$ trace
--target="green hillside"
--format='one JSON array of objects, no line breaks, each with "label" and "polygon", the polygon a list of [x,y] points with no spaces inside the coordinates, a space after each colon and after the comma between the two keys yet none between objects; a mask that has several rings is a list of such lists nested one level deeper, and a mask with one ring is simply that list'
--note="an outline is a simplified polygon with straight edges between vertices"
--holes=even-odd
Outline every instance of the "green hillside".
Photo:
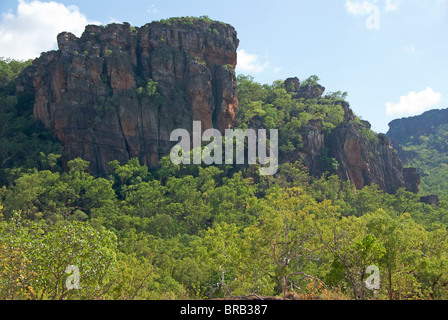
[{"label": "green hillside", "polygon": [[394,146],[399,150],[399,154],[403,161],[410,166],[417,168],[421,175],[421,194],[426,195],[431,194],[436,195],[442,199],[447,200],[448,192],[448,109],[432,110],[418,116],[396,120],[390,123],[390,128],[388,135],[394,143]]},{"label": "green hillside", "polygon": [[[448,203],[443,201],[437,207],[422,203],[416,194],[400,189],[394,194],[387,194],[374,185],[357,190],[349,181],[343,181],[334,173],[338,165],[332,157],[322,155],[323,176],[312,176],[301,160],[282,162],[276,176],[260,176],[256,166],[235,166],[175,165],[165,156],[156,170],[150,170],[135,158],[124,164],[111,161],[109,176],[95,177],[87,172],[88,162],[78,158],[68,162],[64,171],[60,165],[61,149],[50,133],[32,124],[32,98],[14,97],[14,79],[27,63],[1,61],[0,98],[2,185],[0,192],[0,299],[205,299],[258,296],[298,299],[448,299]],[[281,156],[286,158],[301,147],[300,129],[312,119],[321,120],[325,132],[330,132],[343,121],[344,114],[341,105],[346,95],[339,92],[327,95],[320,99],[293,99],[293,91],[280,80],[270,85],[257,83],[249,76],[238,76],[239,109],[235,125],[241,128],[254,127],[279,128]],[[381,286],[374,292],[364,282],[370,278],[365,269],[372,265],[378,266]],[[80,289],[67,287],[68,266],[78,266]],[[319,78],[310,76],[302,85],[316,85]],[[365,128],[366,137],[374,140],[377,135]]]}]

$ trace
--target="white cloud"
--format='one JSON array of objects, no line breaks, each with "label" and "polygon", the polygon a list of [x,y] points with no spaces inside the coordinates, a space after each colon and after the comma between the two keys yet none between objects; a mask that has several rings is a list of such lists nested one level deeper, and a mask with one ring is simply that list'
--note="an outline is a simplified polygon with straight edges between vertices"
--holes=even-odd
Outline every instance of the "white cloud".
[{"label": "white cloud", "polygon": [[377,2],[377,0],[374,0],[373,3],[369,1],[365,1],[361,2],[357,1],[347,0],[345,4],[345,6],[348,12],[354,15],[363,15],[371,13],[373,9],[374,4],[372,4]]},{"label": "white cloud", "polygon": [[57,34],[64,31],[71,32],[80,37],[87,24],[99,24],[98,22],[90,21],[79,10],[77,6],[66,6],[60,3],[49,1],[34,1],[18,0],[17,14],[7,13],[2,14],[0,25],[0,56],[18,59],[26,59],[38,57],[41,52],[51,50],[57,48]]},{"label": "white cloud", "polygon": [[386,0],[386,6],[385,11],[387,12],[394,11],[398,9],[398,3],[392,0]]},{"label": "white cloud", "polygon": [[257,73],[261,72],[270,67],[270,63],[271,62],[267,61],[263,63],[259,62],[259,59],[257,55],[248,53],[244,50],[238,50],[237,53],[237,69],[241,72],[252,72]]},{"label": "white cloud", "polygon": [[147,12],[152,15],[153,14],[157,14],[159,12],[155,5],[154,4],[152,5],[148,8]]},{"label": "white cloud", "polygon": [[[362,2],[358,0],[346,0],[345,5],[347,11],[352,14],[357,16],[369,14],[373,11],[373,8],[378,6],[378,0],[369,0],[371,1],[363,0]],[[399,7],[398,4],[400,0],[386,0],[382,3],[385,5],[385,11],[388,12],[398,10]],[[440,1],[448,1],[446,0],[437,0]]]},{"label": "white cloud", "polygon": [[409,54],[414,54],[416,53],[416,49],[415,46],[411,45],[412,46],[406,46],[402,49],[406,52],[411,53]]},{"label": "white cloud", "polygon": [[400,102],[395,104],[390,102],[386,102],[386,113],[389,115],[395,115],[400,114],[405,115],[412,115],[417,114],[430,109],[440,103],[442,98],[442,94],[434,91],[428,86],[425,90],[418,92],[411,91],[407,96],[400,96]]},{"label": "white cloud", "polygon": [[414,45],[409,45],[411,46],[407,46],[403,47],[403,50],[410,55],[413,56],[419,55],[420,56],[424,54],[424,51],[418,50],[417,49]]}]

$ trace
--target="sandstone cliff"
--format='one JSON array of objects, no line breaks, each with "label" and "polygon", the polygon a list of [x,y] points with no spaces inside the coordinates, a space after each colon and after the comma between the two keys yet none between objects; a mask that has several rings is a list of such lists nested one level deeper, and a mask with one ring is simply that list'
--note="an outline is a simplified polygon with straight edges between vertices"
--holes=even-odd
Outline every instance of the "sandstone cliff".
[{"label": "sandstone cliff", "polygon": [[366,129],[363,125],[351,122],[344,122],[332,132],[328,139],[329,147],[331,151],[331,155],[337,159],[339,164],[338,175],[345,179],[350,179],[355,185],[359,189],[366,185],[377,184],[383,190],[389,193],[394,193],[400,188],[404,188],[415,193],[419,192],[420,178],[415,169],[409,168],[403,168],[402,163],[386,136],[382,134],[375,136],[366,137],[364,133]]},{"label": "sandstone cliff", "polygon": [[99,174],[107,172],[107,162],[117,159],[122,163],[133,157],[138,157],[143,164],[154,168],[162,156],[167,154],[173,144],[170,140],[171,131],[180,127],[190,130],[194,119],[202,121],[202,130],[214,127],[222,131],[233,124],[237,102],[235,72],[237,47],[239,42],[236,31],[229,25],[204,19],[188,18],[154,22],[139,28],[131,27],[128,23],[103,26],[88,25],[80,38],[66,32],[59,34],[57,38],[59,50],[45,53],[35,60],[33,65],[23,72],[17,82],[17,92],[35,91],[34,117],[46,127],[52,128],[64,147],[64,160],[80,157],[91,162],[91,171]]},{"label": "sandstone cliff", "polygon": [[[420,115],[404,118],[392,120],[389,124],[389,129],[387,135],[391,141],[393,146],[397,151],[400,158],[406,165],[410,159],[416,158],[419,156],[413,151],[404,151],[402,147],[409,143],[414,144],[418,144],[422,142],[418,140],[422,136],[431,136],[438,137],[440,129],[448,124],[448,109],[436,109],[427,111]],[[443,148],[439,148],[434,144],[437,152],[444,153],[447,151]]]},{"label": "sandstone cliff", "polygon": [[411,164],[417,167],[418,171],[422,176],[422,194],[428,194],[432,193],[434,194],[422,198],[422,202],[438,205],[437,196],[445,197],[447,189],[446,184],[446,166],[448,155],[448,147],[447,143],[448,131],[448,109],[435,109],[424,112],[421,115],[404,118],[394,120],[389,123],[389,130],[387,134],[397,152],[402,162],[406,164]]},{"label": "sandstone cliff", "polygon": [[448,109],[435,109],[424,112],[422,115],[398,119],[394,120],[389,123],[389,130],[386,135],[394,142],[404,145],[412,139],[416,139],[422,135],[437,133],[437,128],[442,125],[446,125],[448,122]]},{"label": "sandstone cliff", "polygon": [[[332,157],[337,161],[338,167],[336,173],[344,180],[351,180],[358,190],[366,185],[377,184],[383,190],[389,193],[394,193],[400,188],[404,188],[411,192],[418,193],[420,189],[420,176],[415,168],[403,168],[402,163],[388,138],[383,134],[376,134],[370,130],[370,124],[366,121],[357,121],[348,103],[341,100],[341,105],[344,111],[344,121],[329,133],[325,134],[322,129],[322,122],[315,120],[310,121],[302,130],[303,147],[300,155],[312,174],[318,176],[322,174],[323,170],[320,159],[324,157]],[[300,87],[299,79],[295,78],[288,78],[285,82],[286,87],[294,91],[297,98],[301,97],[318,99],[326,89],[318,85]],[[323,150],[327,150],[325,155]]]},{"label": "sandstone cliff", "polygon": [[[139,28],[132,27],[127,23],[102,26],[88,25],[80,38],[66,31],[57,36],[59,50],[46,52],[21,74],[16,83],[16,93],[26,92],[35,95],[34,118],[48,128],[52,129],[64,148],[64,162],[79,156],[91,163],[90,172],[97,174],[107,174],[107,163],[115,159],[123,163],[131,158],[138,157],[141,163],[153,168],[175,143],[170,141],[170,134],[174,129],[183,128],[191,131],[193,120],[201,120],[203,130],[214,127],[222,131],[233,126],[238,102],[235,73],[237,56],[236,52],[239,42],[236,32],[230,25],[205,19],[191,18],[173,18],[166,21],[153,22]],[[323,171],[322,158],[334,157],[338,163],[338,175],[344,179],[349,179],[359,188],[376,182],[383,190],[392,193],[402,186],[413,192],[419,192],[419,176],[415,170],[405,169],[385,135],[373,135],[367,122],[357,122],[347,102],[340,101],[345,113],[343,122],[329,133],[324,134],[320,120],[312,120],[301,129],[303,148],[291,159],[279,159],[283,161],[295,161],[300,156],[313,174],[318,175]],[[297,77],[285,80],[286,89],[297,99],[319,99],[326,89],[318,84],[302,85]]]}]

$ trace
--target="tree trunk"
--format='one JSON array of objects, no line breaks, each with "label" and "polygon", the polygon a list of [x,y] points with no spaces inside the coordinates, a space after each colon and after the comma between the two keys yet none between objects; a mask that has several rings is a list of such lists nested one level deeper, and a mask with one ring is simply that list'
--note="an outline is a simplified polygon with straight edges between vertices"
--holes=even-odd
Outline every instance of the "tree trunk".
[{"label": "tree trunk", "polygon": [[390,270],[388,270],[388,274],[389,288],[388,290],[389,300],[392,300],[393,299],[392,284],[392,274]]}]

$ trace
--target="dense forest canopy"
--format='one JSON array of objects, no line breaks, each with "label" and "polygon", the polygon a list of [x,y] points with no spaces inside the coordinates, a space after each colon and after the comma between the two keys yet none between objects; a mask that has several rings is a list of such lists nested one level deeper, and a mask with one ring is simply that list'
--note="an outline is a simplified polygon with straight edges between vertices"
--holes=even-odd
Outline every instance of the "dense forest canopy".
[{"label": "dense forest canopy", "polygon": [[[32,118],[32,97],[15,97],[14,81],[21,70],[31,62],[0,60],[0,151],[2,187],[0,191],[0,299],[205,299],[252,295],[312,299],[447,299],[448,269],[448,202],[442,200],[437,207],[420,202],[419,195],[401,189],[394,195],[385,193],[373,184],[357,191],[352,184],[333,174],[338,165],[330,158],[325,159],[326,173],[314,178],[300,160],[282,163],[276,176],[259,176],[256,166],[207,165],[175,165],[165,156],[156,170],[150,170],[133,158],[127,163],[109,162],[110,175],[95,178],[87,172],[88,162],[78,158],[71,160],[63,171],[60,163],[61,147],[49,131],[34,126]],[[236,124],[238,128],[258,127],[279,129],[281,155],[285,156],[301,147],[300,128],[313,119],[321,119],[324,130],[331,131],[343,120],[344,114],[341,104],[347,94],[339,92],[328,94],[321,99],[293,99],[291,90],[282,81],[261,85],[248,76],[239,75],[238,80],[238,110]],[[371,264],[379,267],[381,286],[377,291],[369,290],[365,283],[369,276],[365,271]],[[78,266],[81,289],[66,289],[67,266]],[[311,76],[301,85],[317,85],[319,77]]]},{"label": "dense forest canopy", "polygon": [[[415,129],[423,127],[427,128],[426,132],[419,133],[417,129],[414,134],[411,134],[402,141],[398,142],[398,146],[402,159],[410,166],[417,168],[422,176],[421,183],[421,193],[427,195],[435,195],[439,198],[447,200],[448,188],[448,123],[437,123],[439,119],[434,120],[428,119],[426,115],[423,115],[418,118],[420,123]],[[437,116],[437,110],[435,110],[435,116]]]}]

